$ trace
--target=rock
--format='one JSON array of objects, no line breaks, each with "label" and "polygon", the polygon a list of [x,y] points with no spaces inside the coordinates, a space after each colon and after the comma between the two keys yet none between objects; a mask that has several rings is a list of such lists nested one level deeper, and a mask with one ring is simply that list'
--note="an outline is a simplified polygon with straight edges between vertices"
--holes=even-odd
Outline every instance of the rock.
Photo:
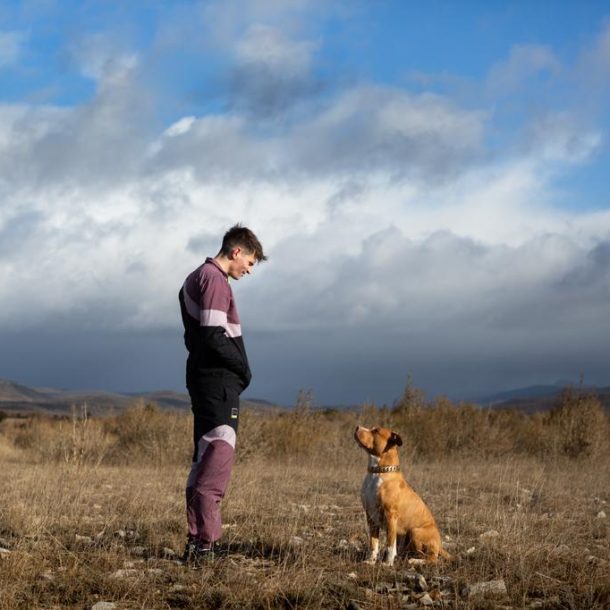
[{"label": "rock", "polygon": [[163,558],[168,559],[173,559],[177,556],[176,552],[172,549],[168,547],[163,547],[161,555],[162,554]]},{"label": "rock", "polygon": [[600,519],[604,519],[607,518],[606,512],[602,510],[597,513],[596,518]]},{"label": "rock", "polygon": [[88,536],[84,536],[77,534],[75,534],[75,540],[83,544],[90,544],[94,543],[92,538]]},{"label": "rock", "polygon": [[122,529],[120,529],[116,531],[115,530],[114,535],[122,539],[125,539],[127,534],[126,535],[126,531]]},{"label": "rock", "polygon": [[553,549],[550,553],[557,556],[566,555],[570,553],[570,549],[567,545],[563,544],[561,544]]},{"label": "rock", "polygon": [[423,566],[426,564],[426,560],[422,558],[412,558],[408,559],[408,564],[411,566]]},{"label": "rock", "polygon": [[50,570],[44,571],[46,572],[41,573],[40,578],[47,581],[51,582],[51,581],[55,580],[55,575]]},{"label": "rock", "polygon": [[159,568],[149,568],[145,570],[147,574],[156,576],[160,576],[164,574],[163,570]]},{"label": "rock", "polygon": [[357,573],[353,572],[352,572],[347,575],[349,579],[357,579],[358,577]]},{"label": "rock", "polygon": [[507,590],[505,582],[502,578],[497,580],[479,582],[468,586],[466,589],[466,595],[469,599],[478,598],[488,598],[492,597],[495,598],[502,597],[507,595]]},{"label": "rock", "polygon": [[489,530],[479,535],[479,538],[481,542],[490,542],[494,541],[499,538],[500,535],[498,531],[494,530]]},{"label": "rock", "polygon": [[116,604],[112,602],[105,601],[101,601],[94,604],[91,608],[91,610],[113,610],[116,608]]},{"label": "rock", "polygon": [[453,578],[448,576],[442,576],[438,575],[431,577],[430,582],[431,586],[441,589],[447,589],[453,586]]},{"label": "rock", "polygon": [[180,584],[174,584],[167,590],[171,593],[181,592],[187,590],[187,589],[186,585]]},{"label": "rock", "polygon": [[392,583],[388,582],[379,582],[375,587],[374,592],[384,594],[388,593],[392,593],[400,591],[404,589],[404,587],[399,587]]},{"label": "rock", "polygon": [[136,546],[131,549],[131,553],[136,556],[138,557],[142,557],[146,555],[147,551],[146,547],[140,546]]},{"label": "rock", "polygon": [[424,595],[419,598],[418,602],[420,606],[429,607],[436,605],[434,601],[428,593],[425,593]]},{"label": "rock", "polygon": [[345,539],[341,539],[338,544],[338,548],[343,549],[345,549],[349,547],[349,542]]},{"label": "rock", "polygon": [[403,581],[409,586],[409,588],[416,592],[424,592],[428,590],[428,586],[425,577],[421,574],[415,571],[410,571],[403,574],[402,577]]},{"label": "rock", "polygon": [[110,575],[110,578],[115,579],[130,578],[137,577],[138,573],[139,573],[137,569],[131,568],[124,569],[119,569],[114,572]]},{"label": "rock", "polygon": [[465,552],[466,555],[471,555],[475,553],[476,551],[476,547],[469,547]]},{"label": "rock", "polygon": [[295,535],[290,538],[290,544],[294,546],[299,546],[303,544],[304,540],[303,538]]},{"label": "rock", "polygon": [[9,549],[0,547],[0,558],[4,558],[9,556],[11,553],[11,551]]},{"label": "rock", "polygon": [[609,563],[607,560],[597,557],[593,555],[589,555],[587,558],[587,563],[594,566],[605,567],[609,565]]}]

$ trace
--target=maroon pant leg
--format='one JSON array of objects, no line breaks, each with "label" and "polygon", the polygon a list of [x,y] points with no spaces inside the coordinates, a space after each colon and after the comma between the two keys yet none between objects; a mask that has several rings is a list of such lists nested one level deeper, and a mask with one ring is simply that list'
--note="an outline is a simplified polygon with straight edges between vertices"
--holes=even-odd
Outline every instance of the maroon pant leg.
[{"label": "maroon pant leg", "polygon": [[189,534],[192,539],[204,544],[213,543],[221,537],[222,531],[220,512],[220,502],[224,497],[232,469],[234,458],[234,449],[232,445],[224,440],[212,440],[206,443],[198,461],[193,463],[186,490],[187,518]]}]

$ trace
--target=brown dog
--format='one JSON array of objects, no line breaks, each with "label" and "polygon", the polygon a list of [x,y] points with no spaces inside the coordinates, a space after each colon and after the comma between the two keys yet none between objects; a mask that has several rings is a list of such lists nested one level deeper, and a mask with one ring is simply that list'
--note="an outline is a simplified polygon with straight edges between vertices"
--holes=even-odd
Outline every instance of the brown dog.
[{"label": "brown dog", "polygon": [[387,535],[386,565],[393,565],[397,550],[397,536],[404,536],[411,550],[423,557],[427,562],[436,563],[439,555],[449,560],[450,556],[442,549],[440,533],[432,514],[426,505],[405,480],[400,471],[397,447],[402,446],[402,440],[399,435],[385,428],[377,427],[370,429],[358,426],[355,431],[355,440],[369,454],[368,472],[364,479],[361,490],[361,496],[366,515],[370,538],[370,553],[366,563],[375,563],[379,553],[379,535],[381,527],[386,529]]}]

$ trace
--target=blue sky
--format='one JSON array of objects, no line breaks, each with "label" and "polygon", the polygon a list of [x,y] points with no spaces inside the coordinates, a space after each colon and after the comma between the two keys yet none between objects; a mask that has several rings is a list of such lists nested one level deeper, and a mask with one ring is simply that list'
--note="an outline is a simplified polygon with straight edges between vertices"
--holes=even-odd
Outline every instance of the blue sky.
[{"label": "blue sky", "polygon": [[289,403],[300,388],[311,388],[320,403],[391,402],[400,392],[408,374],[431,395],[469,396],[523,385],[569,379],[608,384],[604,364],[610,355],[610,325],[608,319],[610,212],[606,178],[610,173],[610,10],[606,2],[344,2],[249,0],[115,3],[32,1],[2,3],[0,15],[0,293],[0,376],[33,385],[124,390],[182,388],[184,358],[175,295],[186,273],[217,250],[221,234],[237,220],[259,233],[271,257],[253,277],[234,285],[255,376],[250,395]]}]

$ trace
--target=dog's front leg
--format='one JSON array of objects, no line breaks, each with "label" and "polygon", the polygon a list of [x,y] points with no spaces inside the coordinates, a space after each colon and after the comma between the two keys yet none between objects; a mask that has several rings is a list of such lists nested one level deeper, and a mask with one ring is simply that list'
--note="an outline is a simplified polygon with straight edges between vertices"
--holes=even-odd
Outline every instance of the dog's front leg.
[{"label": "dog's front leg", "polygon": [[365,563],[371,564],[375,564],[377,560],[379,553],[379,539],[380,529],[379,525],[374,522],[367,514],[367,522],[369,533],[369,555]]},{"label": "dog's front leg", "polygon": [[397,529],[398,515],[390,511],[386,516],[387,524],[387,546],[384,564],[388,566],[392,566],[397,553]]}]

